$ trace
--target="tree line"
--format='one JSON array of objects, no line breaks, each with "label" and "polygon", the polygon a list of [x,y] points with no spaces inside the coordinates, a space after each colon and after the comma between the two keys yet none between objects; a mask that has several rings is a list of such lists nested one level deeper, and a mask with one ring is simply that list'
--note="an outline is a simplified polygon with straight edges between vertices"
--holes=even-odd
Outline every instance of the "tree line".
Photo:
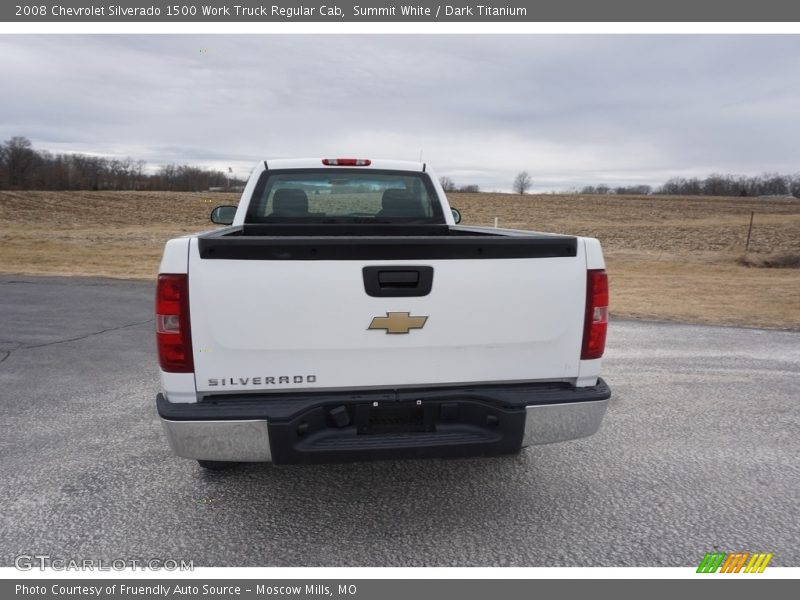
[{"label": "tree line", "polygon": [[[0,145],[0,189],[73,190],[140,190],[203,191],[213,187],[224,188],[243,185],[243,181],[235,179],[223,172],[186,165],[170,164],[161,166],[154,172],[147,172],[145,160],[120,159],[77,154],[57,154],[36,150],[28,138],[15,136]],[[569,190],[565,193],[588,195],[648,195],[765,196],[778,195],[800,197],[800,174],[786,175],[775,173],[766,173],[755,176],[712,174],[704,178],[671,178],[660,186],[641,185],[625,186],[591,185]],[[451,178],[444,176],[439,179],[445,192],[480,192],[478,185],[456,185]],[[524,194],[532,187],[533,181],[527,171],[521,171],[516,175],[512,186],[515,193]]]},{"label": "tree line", "polygon": [[800,198],[800,174],[786,175],[775,173],[765,173],[757,176],[749,176],[725,174],[712,174],[704,178],[671,178],[662,185],[654,188],[648,185],[622,186],[613,187],[605,185],[587,186],[571,192],[586,195],[598,194],[661,195],[734,196],[750,197],[757,196],[792,196]]},{"label": "tree line", "polygon": [[443,176],[439,179],[442,187],[445,192],[479,193],[480,189],[478,185],[471,184],[458,186],[449,176]]},{"label": "tree line", "polygon": [[[749,176],[724,174],[712,174],[704,178],[672,178],[660,186],[641,185],[613,186],[602,184],[569,189],[560,193],[588,195],[674,195],[723,196],[792,196],[800,198],[800,174],[786,175],[775,173],[766,173],[756,176]],[[512,191],[517,194],[526,194],[533,187],[533,179],[527,171],[519,171],[512,182]],[[459,187],[447,176],[439,178],[445,192],[456,191],[478,191],[476,186],[465,186]]]},{"label": "tree line", "polygon": [[800,174],[790,175],[784,175],[776,173],[765,173],[757,176],[747,176],[712,174],[703,179],[693,178],[672,178],[656,190],[657,194],[677,195],[740,196],[765,196],[772,195],[800,197]]},{"label": "tree line", "polygon": [[150,190],[185,191],[203,191],[213,187],[224,188],[243,184],[222,172],[186,165],[167,164],[160,167],[156,172],[146,172],[146,161],[128,158],[120,159],[77,154],[57,154],[36,150],[27,138],[18,136],[0,144],[0,189],[27,190]]}]

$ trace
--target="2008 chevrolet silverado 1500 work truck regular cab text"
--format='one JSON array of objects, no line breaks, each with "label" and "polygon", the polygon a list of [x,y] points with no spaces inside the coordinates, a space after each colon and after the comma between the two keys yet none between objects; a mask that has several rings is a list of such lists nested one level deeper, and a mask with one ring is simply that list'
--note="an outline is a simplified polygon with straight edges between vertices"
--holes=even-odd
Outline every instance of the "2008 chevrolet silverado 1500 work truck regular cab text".
[{"label": "2008 chevrolet silverado 1500 work truck regular cab text", "polygon": [[314,463],[400,457],[450,457],[517,453],[522,447],[589,436],[599,428],[611,393],[598,374],[606,338],[608,289],[600,242],[592,238],[456,225],[459,220],[431,169],[423,163],[359,159],[267,160],[254,169],[237,207],[216,207],[211,220],[228,227],[167,241],[159,272],[156,303],[156,324],[162,388],[156,405],[173,452],[213,469],[234,462]]}]

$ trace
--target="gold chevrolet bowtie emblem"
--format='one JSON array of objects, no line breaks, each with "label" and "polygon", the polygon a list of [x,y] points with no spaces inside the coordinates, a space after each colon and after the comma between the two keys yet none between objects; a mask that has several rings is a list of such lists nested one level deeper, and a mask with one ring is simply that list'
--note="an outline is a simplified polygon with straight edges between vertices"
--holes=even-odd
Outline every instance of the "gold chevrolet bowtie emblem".
[{"label": "gold chevrolet bowtie emblem", "polygon": [[371,322],[368,328],[369,330],[378,329],[385,329],[387,334],[408,334],[411,329],[418,329],[424,326],[428,318],[427,316],[412,316],[407,312],[387,312],[385,317],[374,317]]}]

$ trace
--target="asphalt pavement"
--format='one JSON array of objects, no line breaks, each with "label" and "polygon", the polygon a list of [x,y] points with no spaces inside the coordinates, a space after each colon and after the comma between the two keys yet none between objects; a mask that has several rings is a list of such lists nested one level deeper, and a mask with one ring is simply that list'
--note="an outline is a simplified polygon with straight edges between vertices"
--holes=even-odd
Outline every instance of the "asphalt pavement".
[{"label": "asphalt pavement", "polygon": [[0,566],[11,566],[19,554],[43,554],[66,559],[182,559],[206,566],[694,566],[708,550],[774,552],[773,565],[800,566],[800,333],[631,321],[612,321],[603,372],[614,393],[601,431],[587,439],[528,449],[516,456],[485,459],[415,460],[312,466],[247,465],[225,473],[206,472],[194,462],[170,454],[153,405],[158,386],[152,318],[153,283],[109,280],[2,276],[0,284]]}]

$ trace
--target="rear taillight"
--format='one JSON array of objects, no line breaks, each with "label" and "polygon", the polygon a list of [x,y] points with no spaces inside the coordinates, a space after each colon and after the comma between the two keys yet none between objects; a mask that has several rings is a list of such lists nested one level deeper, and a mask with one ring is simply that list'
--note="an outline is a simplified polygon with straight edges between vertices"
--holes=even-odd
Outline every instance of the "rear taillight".
[{"label": "rear taillight", "polygon": [[328,166],[371,166],[371,159],[342,158],[338,158],[332,159],[327,158],[322,160],[322,164]]},{"label": "rear taillight", "polygon": [[586,308],[584,332],[581,355],[581,360],[596,359],[602,357],[604,352],[608,322],[608,315],[609,295],[607,274],[605,270],[588,270],[587,275],[587,285]]},{"label": "rear taillight", "polygon": [[160,274],[158,278],[156,296],[156,334],[160,366],[163,371],[178,373],[193,373],[193,361],[189,313],[188,276],[184,274]]}]

